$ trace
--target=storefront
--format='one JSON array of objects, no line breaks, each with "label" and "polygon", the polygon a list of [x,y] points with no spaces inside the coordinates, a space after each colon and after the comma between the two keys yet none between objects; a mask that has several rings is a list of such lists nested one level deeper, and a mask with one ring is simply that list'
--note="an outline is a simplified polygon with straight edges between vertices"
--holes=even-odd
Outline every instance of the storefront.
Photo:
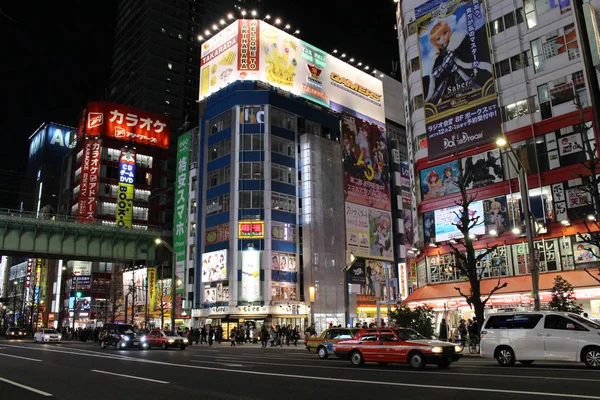
[{"label": "storefront", "polygon": [[[417,289],[402,303],[412,308],[422,305],[430,307],[436,312],[436,327],[442,318],[446,318],[452,331],[457,328],[460,319],[473,319],[474,311],[458,293],[456,287],[460,288],[463,293],[469,293],[469,282],[458,282],[430,285]],[[539,277],[540,299],[543,308],[547,306],[551,299],[552,295],[551,291],[554,284],[554,279],[559,275],[573,285],[576,301],[591,318],[600,319],[600,284],[582,270],[541,273]],[[534,301],[531,292],[531,275],[505,277],[500,279],[501,283],[507,282],[507,286],[501,289],[491,296],[485,307],[485,314],[508,311],[522,311],[533,310]],[[485,298],[498,283],[498,279],[485,279],[481,281],[481,295]]]}]

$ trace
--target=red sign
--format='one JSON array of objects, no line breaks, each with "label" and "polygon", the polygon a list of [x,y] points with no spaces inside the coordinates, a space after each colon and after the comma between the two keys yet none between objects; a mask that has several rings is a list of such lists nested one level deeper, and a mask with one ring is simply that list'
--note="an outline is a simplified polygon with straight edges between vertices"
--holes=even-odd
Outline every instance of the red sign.
[{"label": "red sign", "polygon": [[224,224],[221,224],[211,228],[208,228],[205,235],[205,244],[211,244],[219,242],[228,241],[230,236],[229,222]]},{"label": "red sign", "polygon": [[29,257],[27,265],[26,280],[26,288],[30,288],[31,284],[32,271],[32,267],[35,260],[36,259],[30,258]]},{"label": "red sign", "polygon": [[88,103],[84,120],[80,127],[78,138],[80,140],[85,137],[104,137],[118,140],[167,149],[169,145],[169,137],[170,131],[168,117],[110,102],[95,102]]},{"label": "red sign", "polygon": [[239,221],[238,226],[238,238],[248,238],[257,239],[264,238],[264,221]]},{"label": "red sign", "polygon": [[259,39],[260,35],[259,26],[259,21],[255,19],[250,20],[238,20],[239,27],[238,34],[238,70],[243,71],[259,71]]},{"label": "red sign", "polygon": [[80,186],[78,206],[78,213],[77,222],[82,223],[93,223],[96,215],[96,209],[98,189],[98,184],[101,153],[101,141],[98,139],[88,139],[84,141],[80,180]]}]

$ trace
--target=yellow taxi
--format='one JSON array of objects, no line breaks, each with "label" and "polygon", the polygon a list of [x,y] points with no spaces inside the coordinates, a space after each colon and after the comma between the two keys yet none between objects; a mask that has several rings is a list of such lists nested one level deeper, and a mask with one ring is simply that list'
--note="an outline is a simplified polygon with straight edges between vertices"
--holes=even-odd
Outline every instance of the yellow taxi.
[{"label": "yellow taxi", "polygon": [[337,327],[333,328],[330,328],[324,331],[318,336],[313,336],[308,339],[307,346],[309,351],[317,354],[319,358],[326,359],[331,354],[333,354],[333,345],[342,340],[352,339],[356,333],[357,333],[361,330],[357,328],[348,328]]}]

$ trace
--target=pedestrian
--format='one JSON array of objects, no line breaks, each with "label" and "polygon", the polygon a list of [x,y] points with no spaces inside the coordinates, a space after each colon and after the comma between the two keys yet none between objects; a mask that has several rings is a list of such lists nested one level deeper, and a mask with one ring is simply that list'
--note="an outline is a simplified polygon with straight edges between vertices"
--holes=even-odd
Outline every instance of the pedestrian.
[{"label": "pedestrian", "polygon": [[448,325],[445,318],[442,318],[440,325],[439,332],[439,340],[443,340],[446,341],[448,340],[448,336],[449,330]]},{"label": "pedestrian", "polygon": [[216,329],[216,339],[217,343],[221,344],[223,337],[223,329],[221,325],[219,324]]},{"label": "pedestrian", "polygon": [[197,328],[195,328],[194,332],[195,344],[198,345],[201,334],[200,335],[200,330]]},{"label": "pedestrian", "polygon": [[201,333],[201,337],[200,344],[207,342],[208,326],[204,325],[206,326],[202,327]]},{"label": "pedestrian", "polygon": [[300,333],[298,325],[297,324],[293,330],[292,335],[293,333],[293,338],[294,346],[298,346],[297,345],[299,338]]},{"label": "pedestrian", "polygon": [[459,323],[458,331],[460,339],[461,345],[465,346],[467,338],[468,332],[465,320],[461,319]]},{"label": "pedestrian", "polygon": [[307,327],[305,331],[304,332],[305,343],[307,350],[308,348],[308,341],[311,335],[310,328],[311,327]]},{"label": "pedestrian", "polygon": [[231,343],[230,347],[234,347],[236,346],[237,332],[237,327],[235,327],[231,330],[230,335],[230,339]]},{"label": "pedestrian", "polygon": [[254,326],[251,331],[252,338],[252,342],[253,344],[257,344],[258,343],[257,330],[255,326]]},{"label": "pedestrian", "polygon": [[213,329],[211,325],[209,325],[208,337],[208,341],[209,347],[212,346],[213,343],[214,333]]},{"label": "pedestrian", "polygon": [[250,328],[250,324],[246,325],[245,339],[244,343],[247,343],[252,340],[251,339],[250,332],[251,334]]},{"label": "pedestrian", "polygon": [[266,326],[263,325],[261,328],[260,337],[261,335],[261,342],[262,348],[266,348],[269,337],[269,333],[266,327]]}]

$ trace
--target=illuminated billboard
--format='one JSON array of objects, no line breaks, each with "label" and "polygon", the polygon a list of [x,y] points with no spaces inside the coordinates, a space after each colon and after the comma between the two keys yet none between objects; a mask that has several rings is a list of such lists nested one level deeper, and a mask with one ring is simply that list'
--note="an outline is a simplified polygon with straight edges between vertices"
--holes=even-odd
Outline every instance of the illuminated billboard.
[{"label": "illuminated billboard", "polygon": [[260,266],[261,252],[256,250],[247,250],[241,252],[242,256],[241,274],[241,301],[255,301],[260,300]]},{"label": "illuminated billboard", "polygon": [[78,140],[88,137],[100,137],[109,138],[126,142],[134,142],[138,144],[168,149],[170,130],[168,116],[156,114],[110,102],[93,102],[88,103],[79,125]]},{"label": "illuminated billboard", "polygon": [[383,123],[385,119],[383,103],[383,88],[380,80],[263,21],[255,20],[238,20],[218,33],[202,45],[201,58],[200,100],[216,92],[230,83],[240,80],[259,80],[337,111],[356,110],[366,119]]},{"label": "illuminated billboard", "polygon": [[[438,242],[446,241],[463,237],[463,235],[458,228],[456,224],[460,224],[462,206],[454,206],[434,211],[435,228],[435,241]],[[470,219],[473,220],[478,217],[477,222],[470,230],[469,232],[476,235],[482,235],[486,233],[484,212],[483,205],[483,201],[475,201],[470,204],[468,210]]]},{"label": "illuminated billboard", "polygon": [[415,16],[418,29],[418,42],[420,55],[428,152],[429,160],[435,160],[442,156],[460,152],[490,142],[502,134],[501,128],[502,124],[497,96],[483,1],[473,0],[429,0],[415,9]]},{"label": "illuminated billboard", "polygon": [[101,153],[101,139],[85,139],[83,147],[83,153],[80,177],[80,184],[78,204],[78,210],[77,223],[94,223],[96,215],[96,210],[98,190]]},{"label": "illuminated billboard", "polygon": [[264,221],[238,221],[238,237],[241,239],[257,239],[264,238]]},{"label": "illuminated billboard", "polygon": [[119,178],[117,194],[116,213],[116,224],[118,228],[131,228],[132,226],[133,207],[134,197],[135,171],[136,163],[136,154],[134,150],[122,149],[120,157],[119,170]]},{"label": "illuminated billboard", "polygon": [[71,143],[76,131],[73,127],[66,126],[53,123],[47,123],[40,126],[29,139],[30,141],[28,171],[31,172],[42,162],[53,162],[60,163],[64,156],[66,156],[72,148]]},{"label": "illuminated billboard", "polygon": [[222,281],[227,280],[227,250],[220,250],[202,254],[202,283]]}]

